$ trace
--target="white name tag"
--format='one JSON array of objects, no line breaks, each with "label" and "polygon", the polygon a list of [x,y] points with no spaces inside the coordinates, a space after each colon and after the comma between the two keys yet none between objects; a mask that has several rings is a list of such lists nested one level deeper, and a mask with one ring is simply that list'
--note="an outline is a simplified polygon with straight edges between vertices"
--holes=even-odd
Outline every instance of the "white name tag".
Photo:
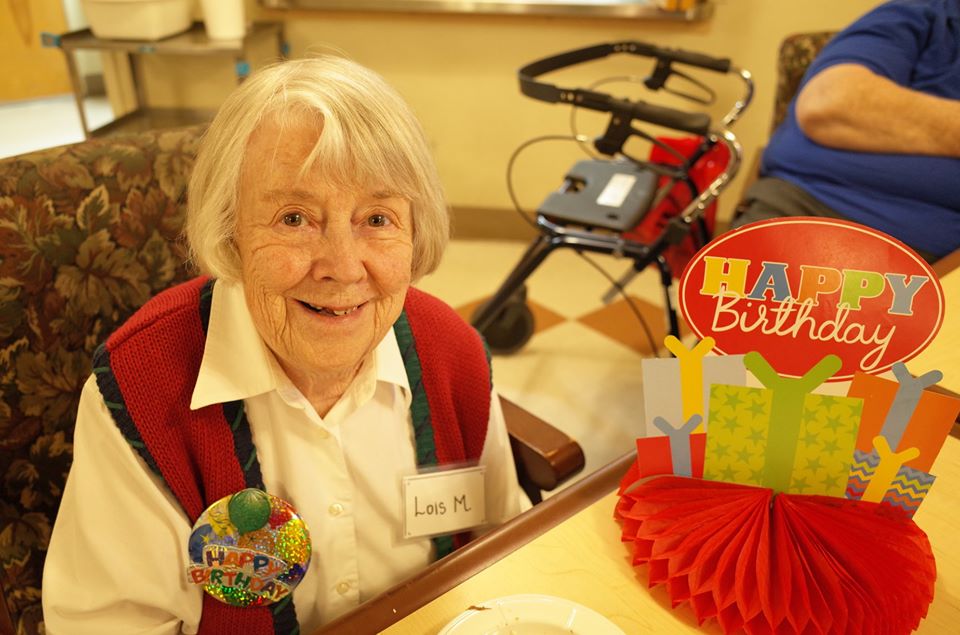
[{"label": "white name tag", "polygon": [[404,538],[452,533],[482,525],[486,521],[484,466],[445,470],[402,477],[404,505]]}]

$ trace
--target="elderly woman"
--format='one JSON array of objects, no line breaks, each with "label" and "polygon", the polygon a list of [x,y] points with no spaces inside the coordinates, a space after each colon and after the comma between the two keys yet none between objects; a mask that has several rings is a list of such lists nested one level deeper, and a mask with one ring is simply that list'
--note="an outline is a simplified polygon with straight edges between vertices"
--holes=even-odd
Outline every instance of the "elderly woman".
[{"label": "elderly woman", "polygon": [[[420,127],[405,102],[373,72],[342,59],[322,58],[284,62],[252,76],[226,100],[203,140],[189,187],[187,236],[196,264],[205,276],[158,295],[109,338],[98,354],[82,395],[76,427],[75,456],[45,563],[43,604],[48,633],[262,633],[310,631],[419,570],[464,540],[465,534],[409,537],[404,523],[426,503],[404,494],[401,479],[425,471],[483,465],[485,524],[499,524],[518,512],[520,495],[498,399],[493,398],[488,360],[479,337],[445,304],[409,286],[436,268],[448,238],[448,220],[437,174]],[[291,504],[310,530],[313,553],[308,569],[289,600],[256,609],[223,604],[187,579],[192,525],[210,504],[252,486]],[[431,492],[446,495],[442,477]]]}]

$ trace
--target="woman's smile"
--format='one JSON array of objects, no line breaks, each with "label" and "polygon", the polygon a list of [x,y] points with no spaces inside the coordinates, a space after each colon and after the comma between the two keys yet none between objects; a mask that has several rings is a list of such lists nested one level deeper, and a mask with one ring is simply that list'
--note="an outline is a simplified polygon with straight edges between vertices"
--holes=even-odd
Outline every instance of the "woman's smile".
[{"label": "woman's smile", "polygon": [[354,314],[367,306],[367,301],[356,305],[328,305],[311,303],[301,300],[296,301],[305,308],[312,314],[325,317],[336,318],[345,318]]}]

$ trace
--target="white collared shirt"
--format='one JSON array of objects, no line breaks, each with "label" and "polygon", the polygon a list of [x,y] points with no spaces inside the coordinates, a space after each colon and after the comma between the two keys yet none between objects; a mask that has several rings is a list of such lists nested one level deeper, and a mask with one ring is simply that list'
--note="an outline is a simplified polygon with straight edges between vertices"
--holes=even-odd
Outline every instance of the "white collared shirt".
[{"label": "white collared shirt", "polygon": [[[409,412],[411,396],[400,352],[391,330],[341,398],[323,419],[289,380],[256,332],[240,285],[219,281],[214,287],[207,341],[190,408],[243,399],[266,489],[295,506],[309,528],[314,549],[309,570],[293,594],[301,632],[309,632],[424,568],[433,558],[429,538],[403,539],[401,476],[416,473],[414,442]],[[47,632],[53,634],[197,633],[202,607],[202,588],[187,582],[187,544],[192,526],[177,500],[121,436],[91,376],[84,385],[75,430],[74,459],[51,540],[44,571],[43,604]],[[487,519],[495,525],[519,513],[520,492],[498,398],[492,398],[488,429],[480,464],[486,467]]]}]

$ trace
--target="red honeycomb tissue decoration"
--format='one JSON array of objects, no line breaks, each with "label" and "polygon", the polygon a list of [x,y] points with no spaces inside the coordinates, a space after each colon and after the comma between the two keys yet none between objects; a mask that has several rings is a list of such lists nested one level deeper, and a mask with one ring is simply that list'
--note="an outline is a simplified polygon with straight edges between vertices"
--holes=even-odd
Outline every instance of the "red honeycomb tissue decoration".
[{"label": "red honeycomb tissue decoration", "polygon": [[888,516],[877,504],[823,496],[780,494],[760,487],[672,476],[636,480],[634,470],[625,475],[615,515],[622,524],[622,541],[632,543],[634,567],[647,566],[650,587],[664,584],[674,607],[687,603],[700,624],[715,618],[725,633],[784,634],[908,633],[917,627],[933,598],[936,567],[928,538],[912,521]]}]

